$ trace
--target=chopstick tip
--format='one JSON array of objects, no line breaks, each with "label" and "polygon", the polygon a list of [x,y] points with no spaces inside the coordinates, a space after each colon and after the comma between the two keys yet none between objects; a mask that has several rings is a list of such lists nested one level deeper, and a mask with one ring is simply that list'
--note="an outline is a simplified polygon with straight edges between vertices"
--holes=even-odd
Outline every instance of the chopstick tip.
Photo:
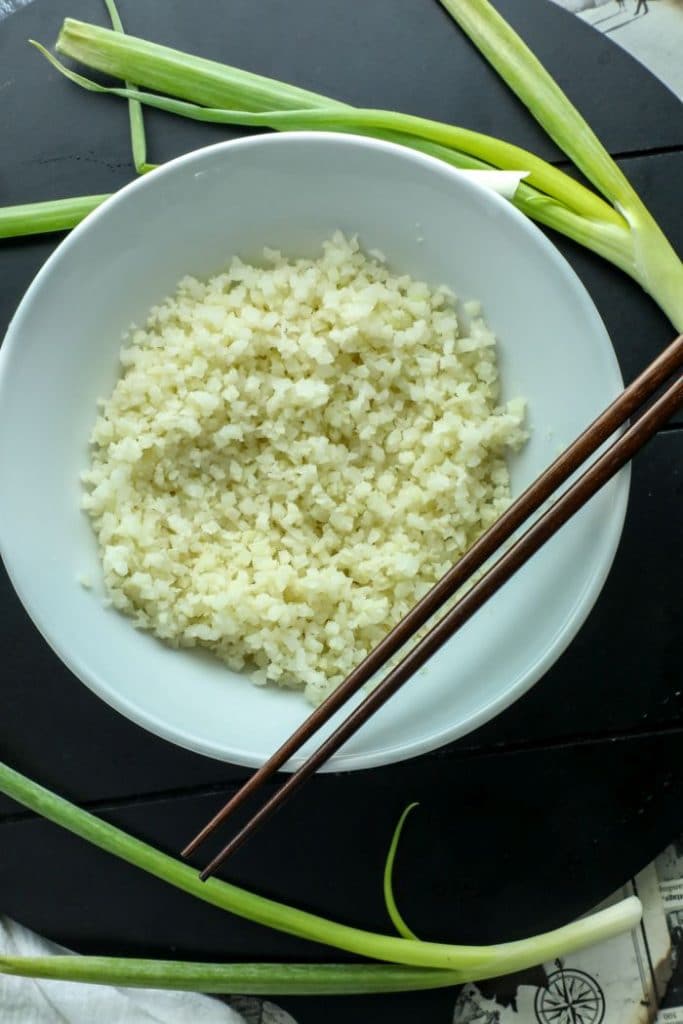
[{"label": "chopstick tip", "polygon": [[215,872],[243,843],[250,835],[253,827],[251,823],[235,835],[209,863],[200,873],[199,877],[201,881],[207,881]]}]

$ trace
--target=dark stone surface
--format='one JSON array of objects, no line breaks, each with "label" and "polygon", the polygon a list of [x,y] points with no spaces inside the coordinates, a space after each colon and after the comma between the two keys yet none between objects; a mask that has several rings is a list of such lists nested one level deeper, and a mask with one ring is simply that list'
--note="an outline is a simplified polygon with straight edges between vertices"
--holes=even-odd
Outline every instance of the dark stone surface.
[{"label": "dark stone surface", "polygon": [[[683,704],[680,653],[681,507],[683,432],[668,428],[636,459],[627,524],[615,566],[595,609],[568,652],[532,691],[492,723],[456,744],[420,759],[372,772],[318,778],[230,865],[226,877],[359,926],[388,929],[380,894],[385,847],[400,810],[413,799],[422,805],[408,824],[397,864],[397,895],[408,922],[424,937],[476,942],[501,941],[558,924],[586,910],[643,865],[681,830]],[[196,4],[140,2],[120,4],[128,31],[302,84],[356,103],[402,109],[491,131],[557,160],[557,152],[438,7],[429,0],[299,1],[294,6],[274,0],[200,0]],[[0,755],[11,764],[171,851],[181,846],[247,772],[181,751],[135,727],[99,701],[60,664],[28,620],[4,575],[0,573],[1,680]],[[81,951],[176,956],[339,959],[322,949],[260,929],[184,897],[0,799],[0,910]],[[105,23],[98,0],[37,1],[0,24],[0,130],[4,145],[0,185],[1,203],[111,191],[131,178],[124,105],[84,94],[58,76],[23,43],[30,36],[51,44],[64,14]],[[501,0],[499,5],[583,110],[678,247],[682,248],[683,107],[632,58],[547,0]],[[584,281],[608,326],[627,380],[671,337],[671,327],[645,295],[620,272],[566,241],[554,238]],[[278,1000],[302,1021],[367,1020],[451,1020],[452,992],[350,1000]],[[0,243],[0,332],[34,274],[58,238]],[[230,133],[152,113],[147,118],[151,160],[162,160]]]}]

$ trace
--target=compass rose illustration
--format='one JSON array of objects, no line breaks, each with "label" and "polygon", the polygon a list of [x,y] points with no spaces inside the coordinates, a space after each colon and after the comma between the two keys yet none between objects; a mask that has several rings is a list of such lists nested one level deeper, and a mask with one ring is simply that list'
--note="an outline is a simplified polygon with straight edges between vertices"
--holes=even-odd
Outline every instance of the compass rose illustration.
[{"label": "compass rose illustration", "polygon": [[605,1012],[605,1002],[603,992],[595,979],[585,972],[574,969],[560,969],[549,975],[546,986],[538,990],[535,1001],[535,1013],[539,1024],[602,1024]]}]

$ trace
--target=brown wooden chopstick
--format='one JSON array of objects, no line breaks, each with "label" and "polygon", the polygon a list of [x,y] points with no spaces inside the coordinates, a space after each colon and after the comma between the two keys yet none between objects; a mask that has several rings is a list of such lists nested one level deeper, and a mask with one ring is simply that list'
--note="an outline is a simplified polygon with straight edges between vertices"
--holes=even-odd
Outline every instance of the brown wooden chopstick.
[{"label": "brown wooden chopstick", "polygon": [[383,666],[400,649],[407,637],[418,631],[443,605],[485,562],[554,492],[671,374],[680,364],[683,341],[683,335],[672,342],[617,398],[522,494],[384,638],[350,674],[253,775],[182,851],[182,856],[187,857],[233,812],[289,759],[296,750]]},{"label": "brown wooden chopstick", "polygon": [[[236,794],[183,851],[185,857],[271,775],[289,759],[293,753],[415,633],[547,499],[638,408],[683,364],[683,335],[675,340],[524,493],[493,525],[326,700]],[[311,774],[453,634],[565,521],[617,471],[668,417],[680,401],[681,380],[676,381],[634,425],[628,429],[518,541],[403,659],[251,820],[204,870],[201,877],[207,878],[244,839]]]}]

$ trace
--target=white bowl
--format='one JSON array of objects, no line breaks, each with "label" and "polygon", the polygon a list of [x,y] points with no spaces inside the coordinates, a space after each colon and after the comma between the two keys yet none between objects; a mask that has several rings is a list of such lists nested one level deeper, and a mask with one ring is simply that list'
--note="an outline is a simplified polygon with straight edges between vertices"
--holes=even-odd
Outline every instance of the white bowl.
[{"label": "white bowl", "polygon": [[[122,189],[71,233],[37,275],[12,320],[0,356],[0,551],[17,592],[39,630],[70,669],[105,701],[150,731],[195,751],[240,764],[258,766],[311,710],[299,693],[255,686],[207,655],[169,649],[103,604],[104,591],[94,536],[80,504],[79,472],[88,463],[88,437],[96,415],[96,399],[111,392],[117,373],[121,333],[171,290],[184,274],[210,275],[236,254],[253,260],[266,244],[292,255],[313,255],[336,228],[359,234],[363,247],[383,249],[395,269],[452,287],[462,299],[482,299],[487,319],[497,333],[505,398],[523,394],[528,399],[531,440],[512,464],[513,494],[518,494],[623,386],[617,362],[601,318],[574,272],[547,239],[509,203],[432,158],[387,143],[335,134],[298,133],[251,137],[192,152]],[[461,736],[499,713],[538,680],[571,641],[594,603],[609,570],[619,540],[628,494],[628,472],[623,472],[578,515],[327,764],[329,770],[361,769],[417,755]],[[91,575],[96,585],[88,592],[76,581],[80,574]]]}]

